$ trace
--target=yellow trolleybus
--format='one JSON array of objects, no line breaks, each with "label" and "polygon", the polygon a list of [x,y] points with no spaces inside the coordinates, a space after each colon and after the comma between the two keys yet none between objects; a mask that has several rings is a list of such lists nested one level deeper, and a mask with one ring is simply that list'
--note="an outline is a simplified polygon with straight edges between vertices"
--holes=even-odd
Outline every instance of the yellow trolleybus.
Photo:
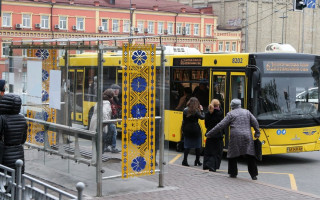
[{"label": "yellow trolleybus", "polygon": [[[319,79],[320,57],[315,55],[294,53],[235,53],[233,54],[211,54],[189,55],[166,55],[167,76],[170,76],[168,90],[165,94],[170,94],[170,99],[166,102],[165,117],[165,136],[166,140],[179,143],[181,139],[182,110],[184,106],[179,99],[187,92],[192,96],[196,96],[205,109],[213,98],[219,99],[225,115],[230,109],[230,101],[234,98],[240,98],[243,107],[250,110],[259,121],[261,132],[261,140],[263,144],[263,155],[288,153],[297,152],[316,151],[320,150],[320,136],[319,87]],[[97,73],[97,60],[96,55],[83,55],[69,56],[69,75],[73,81],[71,85],[71,89],[78,105],[72,107],[75,114],[75,119],[87,126],[96,98],[94,86]],[[121,83],[121,56],[115,56],[105,55],[104,79],[105,89],[113,83]],[[228,148],[229,129],[225,129],[225,149]],[[203,136],[206,130],[203,121],[200,120]],[[157,57],[157,65],[160,66],[160,57]]]}]

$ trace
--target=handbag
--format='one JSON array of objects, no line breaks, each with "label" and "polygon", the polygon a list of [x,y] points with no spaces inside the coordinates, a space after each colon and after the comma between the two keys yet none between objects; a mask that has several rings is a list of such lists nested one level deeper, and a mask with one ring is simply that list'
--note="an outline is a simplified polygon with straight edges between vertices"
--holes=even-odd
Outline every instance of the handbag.
[{"label": "handbag", "polygon": [[254,145],[256,158],[258,161],[262,161],[262,144],[260,140],[259,139],[255,139],[257,140],[254,140]]}]

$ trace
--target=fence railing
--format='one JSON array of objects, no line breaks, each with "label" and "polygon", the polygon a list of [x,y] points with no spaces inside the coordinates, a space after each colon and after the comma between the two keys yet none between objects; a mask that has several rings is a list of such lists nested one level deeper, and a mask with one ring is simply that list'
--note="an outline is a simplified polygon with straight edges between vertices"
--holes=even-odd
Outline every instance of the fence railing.
[{"label": "fence railing", "polygon": [[52,186],[34,178],[27,175],[20,173],[22,172],[23,160],[16,160],[16,170],[7,167],[0,164],[0,199],[7,200],[30,200],[34,199],[39,200],[58,200],[67,199],[78,200],[82,200],[82,193],[85,187],[84,183],[80,182],[76,183],[77,196],[71,194]]}]

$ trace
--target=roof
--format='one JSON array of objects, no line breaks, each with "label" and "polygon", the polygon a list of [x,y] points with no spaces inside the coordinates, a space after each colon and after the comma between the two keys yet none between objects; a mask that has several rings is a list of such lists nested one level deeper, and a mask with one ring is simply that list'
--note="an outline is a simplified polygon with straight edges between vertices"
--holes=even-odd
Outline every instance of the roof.
[{"label": "roof", "polygon": [[[212,9],[204,8],[194,8],[190,6],[180,3],[172,1],[164,0],[131,0],[132,9],[133,7],[137,10],[150,10],[154,11],[155,10],[167,12],[178,13],[200,14],[202,10],[202,14],[209,14],[213,15]],[[117,8],[124,9],[130,9],[130,0],[22,0],[18,0],[21,2],[31,2],[48,3],[55,2],[55,4],[65,4],[69,5],[71,4],[77,6],[90,6],[94,7],[95,3],[99,3],[99,7]],[[116,4],[111,4],[112,1]],[[14,0],[7,0],[10,1],[16,1]]]}]

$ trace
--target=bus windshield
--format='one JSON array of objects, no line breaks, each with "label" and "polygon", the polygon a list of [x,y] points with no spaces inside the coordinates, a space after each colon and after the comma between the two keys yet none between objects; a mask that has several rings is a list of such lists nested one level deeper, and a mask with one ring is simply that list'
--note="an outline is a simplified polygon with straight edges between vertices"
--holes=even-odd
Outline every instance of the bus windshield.
[{"label": "bus windshield", "polygon": [[260,97],[258,103],[258,114],[257,118],[260,120],[281,120],[312,119],[316,118],[320,116],[319,111],[318,105],[319,101],[318,94],[318,87],[315,87],[316,83],[315,79],[310,76],[308,77],[305,76],[301,77],[291,76],[276,76],[270,77],[266,76],[261,79],[261,86]]}]

